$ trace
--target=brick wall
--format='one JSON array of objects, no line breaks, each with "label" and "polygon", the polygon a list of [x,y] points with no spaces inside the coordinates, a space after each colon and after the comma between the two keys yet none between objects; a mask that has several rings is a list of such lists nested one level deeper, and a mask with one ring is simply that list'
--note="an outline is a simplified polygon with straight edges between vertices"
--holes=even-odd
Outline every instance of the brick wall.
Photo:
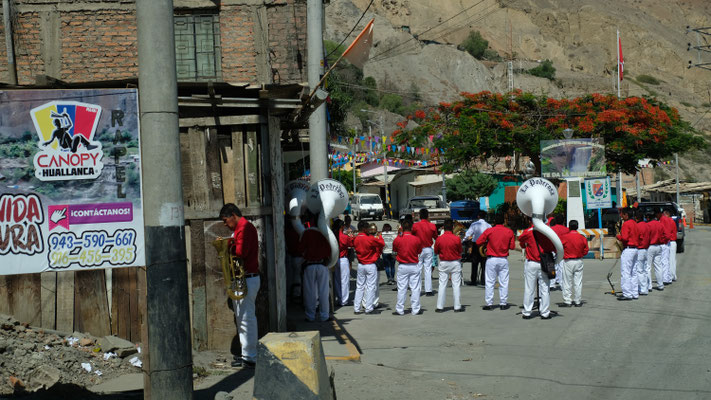
[{"label": "brick wall", "polygon": [[[110,0],[63,2],[56,6],[43,2],[39,4],[32,0],[15,0],[14,29],[15,51],[19,85],[34,84],[38,75],[47,75],[66,82],[101,81],[136,78],[138,73],[135,5]],[[269,62],[266,66],[260,65],[273,83],[293,83],[306,81],[306,0],[276,0],[257,6],[254,1],[227,1],[219,8],[222,80],[229,82],[261,83],[257,73],[258,63]],[[255,47],[255,29],[256,9],[266,7],[266,29],[268,37],[266,41],[267,50],[261,59]],[[0,47],[0,81],[9,82],[5,45]],[[4,38],[4,26],[0,25],[0,38]]]}]

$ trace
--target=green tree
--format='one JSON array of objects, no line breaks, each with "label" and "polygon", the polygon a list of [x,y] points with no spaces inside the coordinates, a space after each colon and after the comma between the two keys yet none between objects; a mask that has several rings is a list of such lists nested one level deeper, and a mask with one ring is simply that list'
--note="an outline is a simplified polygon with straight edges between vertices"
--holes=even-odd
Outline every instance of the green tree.
[{"label": "green tree", "polygon": [[396,94],[390,93],[385,93],[381,98],[380,103],[380,107],[389,111],[393,113],[399,114],[403,114],[403,100],[401,96]]},{"label": "green tree", "polygon": [[[477,168],[477,163],[483,163],[492,158],[509,156],[515,152],[530,157],[540,172],[540,140],[563,139],[563,129],[573,128],[575,137],[590,138],[603,138],[605,145],[605,160],[608,171],[636,172],[638,159],[645,158],[661,162],[677,152],[706,147],[706,141],[690,124],[682,119],[677,110],[655,99],[635,97],[620,99],[613,95],[593,94],[577,98],[560,100],[518,91],[505,95],[486,91],[478,93],[462,93],[462,99],[452,103],[440,103],[439,108],[415,113],[414,120],[420,126],[406,133],[401,129],[394,132],[396,144],[423,147],[433,138],[433,147],[446,149],[442,170],[449,171]],[[402,121],[399,126],[404,127],[408,121]]]},{"label": "green tree", "polygon": [[527,73],[539,77],[545,78],[551,80],[555,80],[555,74],[556,70],[553,66],[552,61],[548,60],[544,60],[541,64],[534,68],[528,70]]},{"label": "green tree", "polygon": [[470,32],[466,39],[460,44],[459,48],[467,52],[477,59],[481,59],[488,47],[489,42],[483,38],[479,31],[471,31]]},{"label": "green tree", "polygon": [[[345,187],[348,192],[353,192],[353,174],[352,170],[350,171],[339,169],[334,169],[332,172],[332,179],[336,180],[342,183]],[[361,181],[359,177],[356,177],[356,185],[359,185]]]},{"label": "green tree", "polygon": [[461,200],[473,200],[491,195],[497,186],[497,181],[493,176],[468,169],[463,171],[452,178],[446,180],[447,198],[452,201]]}]

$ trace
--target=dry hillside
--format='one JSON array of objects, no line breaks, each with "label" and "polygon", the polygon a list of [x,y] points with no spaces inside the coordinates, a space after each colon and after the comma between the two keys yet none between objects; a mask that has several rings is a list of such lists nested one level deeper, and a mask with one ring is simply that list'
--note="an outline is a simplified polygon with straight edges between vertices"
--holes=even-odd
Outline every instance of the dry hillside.
[{"label": "dry hillside", "polygon": [[[678,108],[684,117],[708,135],[711,130],[711,71],[687,67],[689,60],[699,61],[697,52],[687,52],[687,42],[697,43],[696,33],[686,33],[686,27],[707,27],[711,16],[711,2],[701,0],[375,0],[361,23],[375,17],[374,47],[371,51],[371,59],[364,68],[364,75],[374,77],[380,86],[407,96],[414,86],[427,104],[450,100],[462,91],[508,91],[506,62],[481,62],[456,47],[473,30],[479,31],[493,50],[506,59],[512,56],[515,70],[531,68],[541,60],[551,59],[556,70],[555,82],[521,73],[514,73],[514,87],[559,98],[573,97],[592,92],[614,92],[616,56],[616,29],[620,29],[625,63],[625,78],[622,84],[622,96],[653,95]],[[326,8],[326,39],[341,41],[371,1],[367,0],[332,0]],[[683,179],[694,181],[711,181],[710,151],[680,154]],[[639,75],[647,75],[660,80],[659,85],[637,82]],[[701,62],[711,62],[711,55],[701,54]]]}]

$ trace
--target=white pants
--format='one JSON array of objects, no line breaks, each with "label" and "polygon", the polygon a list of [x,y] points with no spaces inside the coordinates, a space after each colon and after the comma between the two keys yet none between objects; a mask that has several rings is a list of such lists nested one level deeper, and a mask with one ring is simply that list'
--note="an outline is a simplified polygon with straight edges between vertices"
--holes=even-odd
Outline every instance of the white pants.
[{"label": "white pants", "polygon": [[408,287],[410,288],[411,294],[411,307],[413,315],[417,314],[420,310],[421,273],[422,273],[421,267],[417,264],[413,263],[409,264],[400,263],[397,269],[396,277],[397,281],[397,295],[396,312],[400,314],[404,314],[404,305]]},{"label": "white pants", "polygon": [[437,303],[437,309],[443,309],[445,304],[445,291],[451,274],[451,277],[453,294],[454,300],[453,298],[454,309],[458,311],[461,307],[460,296],[460,292],[462,277],[462,269],[460,261],[444,261],[440,260],[438,269],[439,271],[439,287]]},{"label": "white pants", "polygon": [[640,294],[647,294],[651,287],[651,268],[649,268],[649,264],[647,261],[647,249],[637,249],[637,261],[636,266],[638,281],[638,286]]},{"label": "white pants", "polygon": [[319,309],[319,320],[324,321],[329,318],[330,305],[329,296],[329,270],[325,265],[319,264],[313,264],[305,267],[304,271],[303,288],[305,314],[307,319],[313,321],[316,319],[316,308],[318,303]]},{"label": "white pants", "polygon": [[[560,261],[562,262],[555,264],[556,276],[554,279],[549,279],[550,283],[550,287],[552,288],[556,286],[556,284],[563,285],[562,275],[563,273],[564,261]],[[556,252],[553,252],[554,257],[556,256]]]},{"label": "white pants", "polygon": [[540,316],[547,317],[550,313],[549,309],[550,301],[549,290],[550,280],[547,275],[542,271],[540,262],[526,260],[524,264],[524,288],[523,309],[522,314],[525,316],[530,316],[533,308],[536,289],[536,285],[538,285],[540,298],[539,302]]},{"label": "white pants", "polygon": [[350,263],[347,257],[339,258],[339,265],[338,263],[340,282],[340,293],[341,305],[343,306],[347,304],[349,299],[350,285]]},{"label": "white pants", "polygon": [[500,305],[507,305],[509,276],[509,269],[507,257],[489,257],[486,262],[485,281],[485,300],[487,305],[493,305],[494,288],[497,278],[499,282],[499,289]]},{"label": "white pants", "polygon": [[677,245],[676,241],[670,241],[668,245],[669,245],[669,281],[674,281],[677,279],[676,268],[676,257]]},{"label": "white pants", "polygon": [[662,258],[663,272],[663,279],[665,283],[671,282],[670,263],[670,251],[669,253],[670,247],[668,243],[666,244],[660,245],[661,247]]},{"label": "white pants", "polygon": [[377,282],[377,268],[375,264],[358,264],[357,272],[356,289],[354,299],[354,312],[360,312],[362,305],[367,313],[372,312],[374,307],[375,289]]},{"label": "white pants", "polygon": [[620,261],[621,263],[620,270],[621,278],[621,287],[623,296],[629,298],[638,298],[639,296],[637,272],[636,268],[637,250],[636,248],[625,248],[622,253]]},{"label": "white pants", "polygon": [[[379,271],[377,270],[377,266],[376,264],[375,277],[375,283],[374,296],[372,304],[373,308],[377,308],[379,304]],[[364,296],[362,305],[365,309],[365,298]]]},{"label": "white pants", "polygon": [[418,265],[424,272],[424,289],[426,293],[432,292],[432,275],[433,253],[433,249],[434,248],[430,247],[423,248],[419,257],[419,261]]},{"label": "white pants", "polygon": [[247,361],[256,362],[257,353],[258,331],[257,319],[255,312],[255,302],[260,286],[260,276],[246,278],[247,291],[247,295],[243,298],[239,300],[233,300],[233,305],[241,347],[241,357]]},{"label": "white pants", "polygon": [[581,304],[581,299],[583,275],[583,259],[568,259],[563,261],[563,273],[562,277],[563,283],[563,301],[567,304],[575,303],[576,304]]},{"label": "white pants", "polygon": [[650,270],[650,275],[652,265],[654,266],[655,278],[657,282],[657,286],[659,289],[663,289],[665,280],[664,275],[664,265],[663,261],[662,248],[666,245],[660,245],[650,245],[647,251],[647,259],[648,267]]}]

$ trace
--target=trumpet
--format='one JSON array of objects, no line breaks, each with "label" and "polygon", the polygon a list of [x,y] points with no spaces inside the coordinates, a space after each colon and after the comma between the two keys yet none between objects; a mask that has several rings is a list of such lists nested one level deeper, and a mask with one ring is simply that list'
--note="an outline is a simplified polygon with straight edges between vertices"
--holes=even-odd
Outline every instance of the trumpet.
[{"label": "trumpet", "polygon": [[223,272],[224,281],[226,288],[226,293],[231,300],[239,300],[245,297],[247,293],[246,276],[243,260],[234,255],[234,238],[220,238],[211,243],[217,250]]}]

